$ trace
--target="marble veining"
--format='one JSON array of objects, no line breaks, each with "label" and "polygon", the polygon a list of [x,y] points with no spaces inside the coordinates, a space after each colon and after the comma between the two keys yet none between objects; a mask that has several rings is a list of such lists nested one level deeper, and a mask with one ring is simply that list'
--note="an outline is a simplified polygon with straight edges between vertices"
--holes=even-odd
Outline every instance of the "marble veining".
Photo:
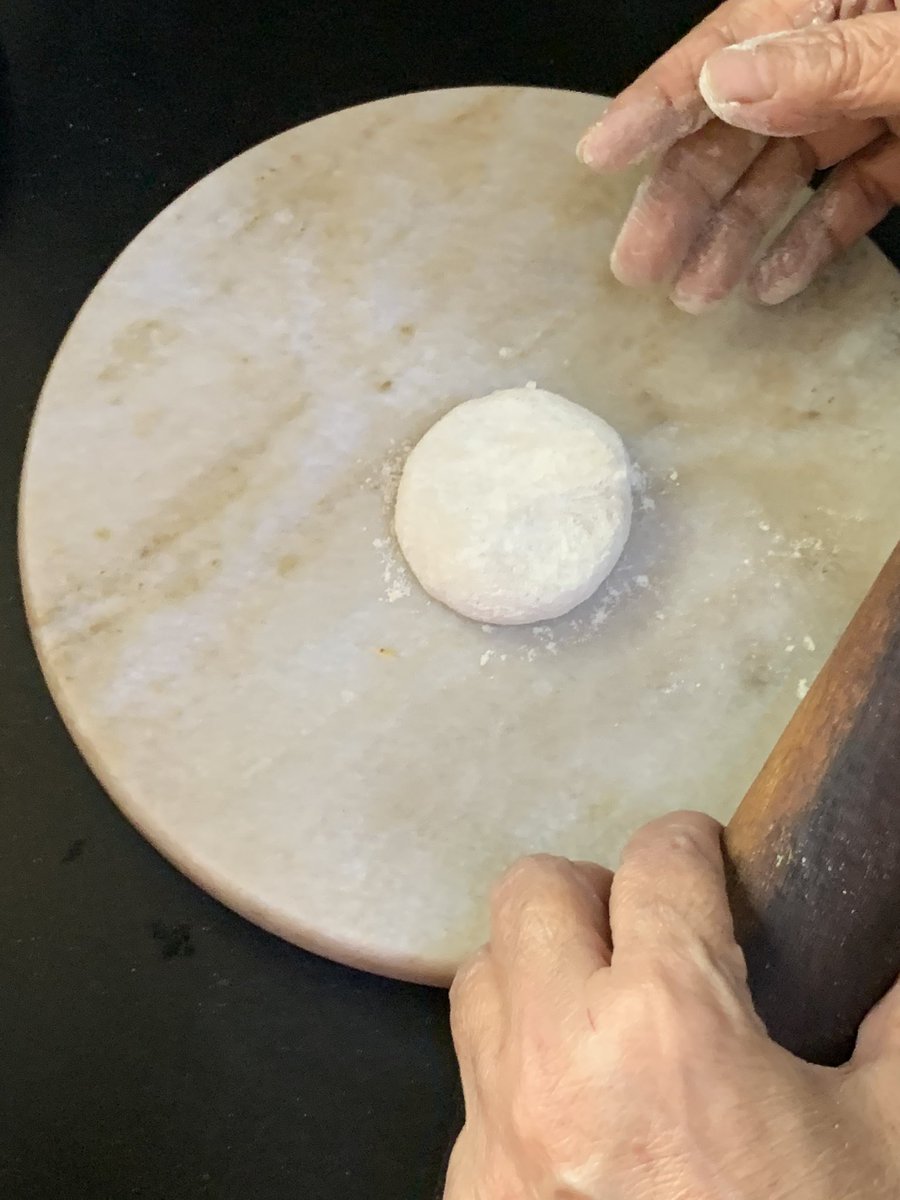
[{"label": "marble veining", "polygon": [[[518,854],[539,849],[614,863],[627,833],[646,818],[683,804],[727,818],[898,537],[900,410],[896,390],[900,288],[893,268],[866,242],[799,301],[761,312],[736,299],[701,321],[682,315],[659,296],[625,292],[610,277],[606,258],[635,180],[593,178],[574,161],[573,144],[602,102],[580,94],[524,89],[467,89],[398,98],[347,111],[286,133],[223,167],[173,204],[123,254],[82,309],[49,376],[32,430],[21,497],[21,557],[30,621],[47,678],[77,744],[123,811],[178,866],[242,913],[304,946],[390,974],[439,982],[484,934],[484,900],[491,878]],[[405,449],[457,401],[531,380],[594,409],[620,430],[636,463],[636,527],[621,564],[599,594],[572,616],[537,628],[484,630],[429,602],[406,572],[390,537],[389,504]]]}]

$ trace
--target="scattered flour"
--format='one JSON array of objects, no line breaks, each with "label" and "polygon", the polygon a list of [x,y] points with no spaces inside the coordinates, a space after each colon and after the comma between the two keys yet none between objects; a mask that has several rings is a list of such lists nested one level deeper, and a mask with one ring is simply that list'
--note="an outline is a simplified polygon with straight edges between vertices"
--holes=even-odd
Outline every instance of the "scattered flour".
[{"label": "scattered flour", "polygon": [[[518,635],[491,625],[481,625],[481,633],[504,638],[504,653],[494,650],[480,650],[479,663],[483,667],[512,659],[532,663],[540,656],[557,656],[563,646],[583,644],[596,636],[622,602],[637,593],[654,592],[652,578],[645,573],[631,575],[622,563],[612,581],[608,581],[585,608],[566,620],[565,625],[522,626]],[[372,547],[379,557],[383,585],[382,602],[393,603],[416,596],[418,602],[433,603],[416,584],[394,539],[391,526],[397,490],[405,461],[414,443],[405,441],[392,445],[384,461],[363,480],[363,488],[380,493],[384,534],[372,539]],[[635,512],[635,528],[655,507],[647,475],[637,463],[631,462],[631,475]],[[661,610],[654,613],[657,620],[663,620],[665,615]]]},{"label": "scattered flour", "polygon": [[[373,539],[372,544],[379,555],[384,586],[383,599],[389,604],[410,596],[413,591],[413,581],[410,573],[392,535],[387,535]],[[406,441],[395,446],[379,468],[362,482],[366,489],[380,492],[383,516],[389,530],[397,490],[404,463],[412,447],[412,441]],[[430,603],[430,599],[424,596],[425,602]]]},{"label": "scattered flour", "polygon": [[[591,601],[563,622],[520,627],[518,632],[482,624],[478,634],[499,638],[500,644],[488,649],[478,647],[479,665],[484,668],[511,660],[532,663],[544,656],[558,656],[565,648],[581,645],[597,637],[622,603],[641,594],[658,595],[652,576],[644,573],[631,574],[625,561]],[[390,531],[398,482],[413,442],[394,444],[384,461],[363,481],[365,489],[380,492],[384,534],[371,542],[379,557],[384,588],[382,600],[390,604],[416,595],[417,602],[433,604],[414,581]],[[806,559],[815,564],[841,553],[839,546],[826,547],[822,539],[813,535],[790,539],[782,533],[774,532],[768,520],[756,519],[759,532],[768,536],[769,548],[759,550],[758,560],[743,560],[745,564],[766,571],[766,561],[773,558]],[[635,514],[635,530],[655,507],[648,475],[633,461],[631,473]],[[815,653],[817,643],[810,634],[795,639],[788,637],[782,648],[785,656],[794,654],[800,644],[807,653]],[[666,695],[700,687],[694,679],[672,679],[659,691]],[[811,685],[805,677],[796,684],[796,697],[802,701]],[[659,607],[651,614],[657,622],[665,622],[668,613]],[[668,470],[662,477],[677,483],[678,471]],[[782,580],[775,580],[772,587],[780,587]]]}]

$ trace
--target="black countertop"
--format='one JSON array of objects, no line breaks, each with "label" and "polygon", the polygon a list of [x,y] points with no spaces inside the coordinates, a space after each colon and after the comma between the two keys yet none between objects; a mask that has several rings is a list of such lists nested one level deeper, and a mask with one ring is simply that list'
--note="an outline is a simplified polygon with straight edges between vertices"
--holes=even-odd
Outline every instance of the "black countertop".
[{"label": "black countertop", "polygon": [[[2,0],[0,39],[7,66],[0,79],[0,947],[0,1196],[14,1200],[217,1197],[238,1200],[433,1200],[461,1112],[443,994],[351,972],[293,948],[245,923],[181,877],[122,818],[79,758],[51,704],[31,649],[21,607],[15,555],[15,509],[18,475],[31,414],[52,355],[86,295],[115,256],[157,212],[195,180],[253,144],[302,121],[368,99],[428,87],[483,83],[528,83],[614,93],[709,7],[689,0],[638,10],[634,0],[519,0],[161,0]],[[882,246],[900,255],[896,221],[881,230]]]}]

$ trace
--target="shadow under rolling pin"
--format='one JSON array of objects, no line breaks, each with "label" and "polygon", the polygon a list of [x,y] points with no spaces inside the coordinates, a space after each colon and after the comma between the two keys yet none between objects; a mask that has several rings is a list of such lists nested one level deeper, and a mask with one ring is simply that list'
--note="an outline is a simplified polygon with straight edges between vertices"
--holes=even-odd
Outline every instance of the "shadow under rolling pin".
[{"label": "shadow under rolling pin", "polygon": [[877,580],[723,834],[729,890],[737,937],[746,955],[750,986],[758,1011],[776,1042],[808,1061],[835,1066],[850,1057],[860,1022],[900,975],[900,543]]}]

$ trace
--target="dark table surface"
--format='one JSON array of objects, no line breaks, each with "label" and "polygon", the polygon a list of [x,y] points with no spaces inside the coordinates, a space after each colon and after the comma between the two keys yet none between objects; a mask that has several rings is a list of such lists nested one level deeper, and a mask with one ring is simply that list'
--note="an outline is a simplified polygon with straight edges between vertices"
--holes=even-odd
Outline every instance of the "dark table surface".
[{"label": "dark table surface", "polygon": [[[156,213],[190,184],[244,149],[290,126],[352,103],[427,87],[507,81],[614,93],[709,7],[693,0],[639,8],[632,0],[417,0],[48,0],[1,0],[0,39],[7,66],[0,78],[0,915],[0,1195],[11,1200],[217,1197],[232,1200],[428,1200],[439,1194],[445,1158],[461,1115],[444,994],[355,973],[292,948],[238,918],[180,876],[122,818],[83,764],[49,700],[31,648],[21,608],[15,553],[15,491],[30,417],[51,358],[83,299],[114,257]],[[883,247],[900,255],[896,222],[879,231]]]}]

